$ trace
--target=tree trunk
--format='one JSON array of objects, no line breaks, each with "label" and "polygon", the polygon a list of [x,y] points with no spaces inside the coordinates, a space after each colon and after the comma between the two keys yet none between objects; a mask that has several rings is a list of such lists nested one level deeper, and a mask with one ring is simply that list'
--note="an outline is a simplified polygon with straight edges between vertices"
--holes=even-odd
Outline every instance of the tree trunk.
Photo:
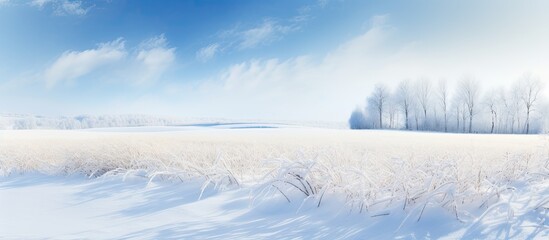
[{"label": "tree trunk", "polygon": [[379,112],[379,124],[380,124],[379,128],[382,129],[383,128],[382,119],[382,109],[380,109]]},{"label": "tree trunk", "polygon": [[456,111],[456,132],[459,132],[460,124],[460,116],[459,111],[460,110]]},{"label": "tree trunk", "polygon": [[434,110],[434,119],[435,123],[434,121],[435,127],[434,125],[434,130],[439,131],[439,126],[437,114],[436,107]]},{"label": "tree trunk", "polygon": [[494,113],[492,110],[492,117],[491,128],[491,132],[489,133],[493,134],[494,130],[494,124],[495,126],[494,121],[495,121],[494,118]]},{"label": "tree trunk", "polygon": [[470,117],[469,121],[470,119],[469,124],[469,133],[472,133],[472,126],[473,116],[471,112],[470,113],[469,119]]},{"label": "tree trunk", "polygon": [[517,112],[517,133],[520,133],[521,124],[520,117],[520,115],[519,117]]},{"label": "tree trunk", "polygon": [[444,117],[445,131],[446,133],[447,131],[447,115],[445,110]]},{"label": "tree trunk", "polygon": [[466,121],[467,117],[465,113],[462,113],[462,132],[465,133],[466,133]]},{"label": "tree trunk", "polygon": [[526,122],[526,134],[529,134],[529,125],[530,125],[529,121],[530,107],[527,107],[527,111]]},{"label": "tree trunk", "polygon": [[427,120],[426,111],[427,111],[425,107],[424,110],[424,119],[423,126],[423,130],[427,130]]},{"label": "tree trunk", "polygon": [[409,130],[409,126],[408,115],[408,111],[409,110],[405,109],[405,129],[408,130]]}]

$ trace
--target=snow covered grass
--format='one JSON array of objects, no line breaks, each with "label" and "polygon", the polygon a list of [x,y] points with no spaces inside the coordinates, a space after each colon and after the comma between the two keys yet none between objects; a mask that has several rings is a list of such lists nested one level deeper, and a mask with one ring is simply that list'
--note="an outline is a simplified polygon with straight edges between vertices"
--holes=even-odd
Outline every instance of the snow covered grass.
[{"label": "snow covered grass", "polygon": [[[257,205],[269,199],[278,199],[293,207],[296,212],[314,209],[321,211],[333,210],[334,202],[344,203],[337,211],[366,218],[364,228],[373,231],[382,224],[391,237],[416,235],[419,227],[428,228],[429,224],[443,225],[457,237],[484,237],[488,236],[509,237],[540,237],[549,235],[549,141],[546,136],[524,135],[473,135],[384,131],[357,131],[305,128],[248,128],[222,129],[184,127],[178,130],[164,131],[138,127],[132,132],[31,130],[27,131],[0,131],[0,173],[8,179],[20,173],[85,176],[92,179],[117,177],[123,179],[141,177],[149,186],[162,182],[198,184],[195,199],[202,199],[216,192],[246,191],[251,205]],[[422,229],[427,234],[433,234],[435,229]],[[435,220],[444,219],[444,224]],[[451,236],[446,233],[438,236]]]}]

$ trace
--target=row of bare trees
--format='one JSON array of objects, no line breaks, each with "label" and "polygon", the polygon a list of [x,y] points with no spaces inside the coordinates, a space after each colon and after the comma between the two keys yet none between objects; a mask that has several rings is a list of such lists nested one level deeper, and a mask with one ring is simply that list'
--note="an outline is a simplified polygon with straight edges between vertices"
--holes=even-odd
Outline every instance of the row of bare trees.
[{"label": "row of bare trees", "polygon": [[543,109],[547,110],[547,106],[543,105],[542,93],[543,85],[540,79],[530,74],[525,74],[512,85],[506,88],[492,88],[487,91],[483,92],[479,81],[471,76],[465,76],[458,80],[451,88],[449,83],[445,80],[440,80],[434,83],[426,78],[421,78],[414,81],[408,80],[401,81],[395,89],[389,89],[385,84],[377,84],[367,100],[365,108],[357,108],[351,115],[349,122],[351,129],[379,129],[384,128],[429,131],[458,132],[507,133],[537,133],[543,130],[546,120]]}]

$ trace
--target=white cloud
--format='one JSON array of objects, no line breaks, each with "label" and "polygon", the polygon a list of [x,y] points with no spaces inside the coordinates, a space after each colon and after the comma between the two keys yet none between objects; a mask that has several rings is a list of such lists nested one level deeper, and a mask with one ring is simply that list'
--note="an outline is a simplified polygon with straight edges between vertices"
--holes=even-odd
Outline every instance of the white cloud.
[{"label": "white cloud", "polygon": [[139,47],[142,49],[146,49],[157,48],[166,47],[168,44],[167,39],[166,39],[164,34],[161,34],[159,35],[143,41],[139,44]]},{"label": "white cloud", "polygon": [[293,30],[297,30],[296,26],[289,26],[282,25],[272,20],[265,20],[262,24],[256,27],[249,29],[243,31],[237,34],[242,37],[239,44],[239,48],[243,49],[252,48],[256,47],[260,45],[267,44],[275,40],[280,38],[284,35]]},{"label": "white cloud", "polygon": [[68,15],[75,15],[82,16],[87,14],[89,8],[84,7],[82,1],[76,0],[34,0],[30,2],[30,6],[36,7],[43,10],[47,6],[51,6],[55,15],[61,15],[59,16]]},{"label": "white cloud", "polygon": [[308,14],[308,10],[303,10],[301,14],[287,20],[284,23],[270,19],[266,19],[258,25],[244,29],[238,26],[228,30],[222,31],[219,35],[219,42],[211,44],[202,48],[197,51],[196,56],[197,60],[205,62],[214,57],[221,49],[225,50],[229,50],[233,49],[242,50],[255,48],[266,45],[281,39],[286,35],[292,32],[299,30],[310,18]]},{"label": "white cloud", "polygon": [[138,45],[135,51],[130,52],[126,51],[124,39],[120,38],[114,41],[100,44],[95,48],[82,51],[67,51],[54,61],[55,62],[43,72],[42,77],[45,81],[47,86],[51,87],[63,82],[71,82],[91,76],[97,81],[120,82],[129,83],[137,85],[152,83],[160,79],[165,72],[175,61],[175,48],[170,48],[164,35],[162,34],[146,40]]},{"label": "white cloud", "polygon": [[0,0],[0,6],[7,5],[9,2],[9,0]]},{"label": "white cloud", "polygon": [[[219,112],[223,116],[240,117],[238,116],[277,119],[285,118],[302,119],[338,119],[343,118],[354,109],[355,105],[361,102],[366,96],[368,90],[377,80],[382,81],[386,78],[375,69],[384,65],[385,58],[379,57],[387,52],[383,47],[384,42],[391,36],[393,30],[380,22],[374,25],[366,32],[342,44],[321,59],[310,56],[299,56],[283,60],[274,58],[262,60],[255,59],[232,65],[225,70],[218,76],[216,81],[210,82],[202,86],[203,92],[207,97],[222,103],[214,112]],[[192,101],[196,103],[201,101]]]},{"label": "white cloud", "polygon": [[45,5],[50,3],[54,1],[52,0],[34,0],[30,2],[30,5],[42,9]]},{"label": "white cloud", "polygon": [[220,49],[220,45],[218,43],[214,43],[200,49],[196,54],[196,58],[200,61],[205,62],[209,60],[215,56]]},{"label": "white cloud", "polygon": [[66,0],[61,2],[59,7],[56,8],[56,14],[61,15],[66,15],[64,14],[71,15],[85,15],[88,11],[88,9],[84,8],[81,1],[70,1]]},{"label": "white cloud", "polygon": [[138,84],[155,81],[159,79],[166,70],[172,65],[175,60],[175,48],[169,48],[165,36],[162,34],[145,41],[140,44],[140,48],[135,59],[137,62],[139,76],[138,74],[133,81]]},{"label": "white cloud", "polygon": [[329,0],[318,0],[317,2],[320,7],[325,7],[329,2]]},{"label": "white cloud", "polygon": [[293,32],[300,30],[309,20],[313,19],[311,12],[316,8],[321,8],[325,6],[328,1],[324,0],[312,4],[306,5],[297,9],[298,14],[292,17],[285,19],[275,19],[267,18],[258,24],[244,26],[238,24],[231,28],[217,33],[218,40],[217,42],[201,48],[196,53],[196,59],[202,62],[206,62],[214,57],[222,51],[227,52],[235,50],[243,50],[256,48],[268,45],[274,42],[282,39],[287,35]]},{"label": "white cloud", "polygon": [[[391,34],[392,29],[380,24],[373,27],[363,34],[352,39],[342,44],[324,57],[298,56],[287,59],[254,59],[231,65],[209,80],[203,81],[197,85],[183,85],[179,87],[179,92],[165,92],[155,98],[166,100],[171,99],[163,105],[177,106],[177,109],[185,109],[184,113],[194,116],[226,117],[230,118],[287,119],[309,120],[313,119],[334,120],[342,120],[365,98],[370,86],[374,84],[380,74],[376,72],[376,68],[383,65],[384,59],[377,59],[384,51],[382,47]],[[145,109],[155,111],[146,105],[132,104],[132,109]]]},{"label": "white cloud", "polygon": [[81,51],[68,51],[64,53],[45,71],[44,76],[47,86],[51,87],[63,81],[70,81],[86,75],[110,63],[120,61],[127,54],[124,46],[124,42],[122,38],[120,38],[111,42],[103,43],[99,44],[97,48]]}]

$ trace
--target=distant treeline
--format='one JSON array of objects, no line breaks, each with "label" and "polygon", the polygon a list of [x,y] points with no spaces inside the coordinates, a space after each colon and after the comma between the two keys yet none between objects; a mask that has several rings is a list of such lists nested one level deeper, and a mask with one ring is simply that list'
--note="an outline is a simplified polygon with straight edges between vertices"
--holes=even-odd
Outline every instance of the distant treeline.
[{"label": "distant treeline", "polygon": [[179,121],[175,119],[155,117],[144,115],[102,115],[98,116],[88,115],[82,115],[71,117],[51,117],[28,115],[4,114],[0,116],[0,129],[73,129],[101,128],[108,127],[120,127],[143,126],[161,126],[177,124]]},{"label": "distant treeline", "polygon": [[449,87],[448,81],[440,80],[434,83],[428,79],[422,78],[414,81],[406,80],[400,82],[396,89],[390,89],[382,84],[377,84],[372,92],[367,98],[365,108],[357,108],[350,116],[349,124],[352,129],[402,129],[420,131],[456,132],[473,133],[518,133],[523,134],[538,133],[546,131],[548,106],[544,101],[542,91],[543,85],[540,79],[530,74],[525,74],[508,88],[491,88],[484,91],[479,81],[471,76],[466,76],[460,79],[455,86]]},{"label": "distant treeline", "polygon": [[286,120],[268,121],[257,119],[239,119],[241,120],[210,117],[162,117],[151,115],[130,114],[120,115],[88,115],[66,116],[56,116],[58,117],[23,114],[18,114],[0,113],[0,129],[79,129],[98,128],[121,127],[158,126],[180,126],[199,125],[211,123],[213,124],[234,123],[255,123],[276,124],[302,126],[325,128],[332,128],[343,129],[348,128],[344,122],[314,121],[292,121]]}]

